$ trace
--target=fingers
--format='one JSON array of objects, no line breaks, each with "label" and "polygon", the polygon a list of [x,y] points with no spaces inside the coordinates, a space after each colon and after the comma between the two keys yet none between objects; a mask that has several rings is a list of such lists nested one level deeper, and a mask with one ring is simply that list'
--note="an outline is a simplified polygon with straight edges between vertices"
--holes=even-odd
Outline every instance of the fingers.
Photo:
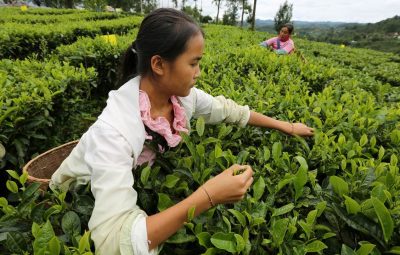
[{"label": "fingers", "polygon": [[295,126],[294,133],[294,134],[302,136],[313,136],[315,131],[314,128],[309,127],[306,125],[302,123],[294,123],[294,128]]}]

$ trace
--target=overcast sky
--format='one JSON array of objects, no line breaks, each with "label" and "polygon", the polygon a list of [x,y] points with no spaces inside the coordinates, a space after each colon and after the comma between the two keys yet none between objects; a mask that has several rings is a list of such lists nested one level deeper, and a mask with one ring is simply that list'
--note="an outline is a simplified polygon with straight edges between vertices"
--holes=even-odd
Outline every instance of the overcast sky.
[{"label": "overcast sky", "polygon": [[[374,23],[400,14],[400,0],[288,0],[288,3],[293,3],[293,20],[310,21],[336,21],[369,23]],[[256,17],[258,19],[273,19],[280,6],[284,3],[284,0],[257,0]],[[212,0],[197,0],[198,8],[202,4],[203,11],[203,15],[209,15],[215,18],[217,11],[216,5],[212,5]],[[159,0],[165,6],[172,2],[171,0]],[[188,4],[194,6],[194,0],[187,0]],[[252,5],[254,0],[248,0]],[[222,12],[220,12],[220,17],[222,17]]]}]

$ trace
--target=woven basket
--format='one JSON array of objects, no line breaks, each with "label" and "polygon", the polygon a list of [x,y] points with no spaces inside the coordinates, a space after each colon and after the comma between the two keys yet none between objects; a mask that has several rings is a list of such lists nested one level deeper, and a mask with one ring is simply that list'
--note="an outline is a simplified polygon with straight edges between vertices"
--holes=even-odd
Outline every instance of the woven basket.
[{"label": "woven basket", "polygon": [[41,183],[40,189],[46,190],[49,184],[52,174],[56,171],[63,161],[70,153],[77,144],[78,140],[69,142],[62,145],[49,150],[39,155],[31,160],[23,167],[23,172],[28,172],[28,182],[37,182]]}]

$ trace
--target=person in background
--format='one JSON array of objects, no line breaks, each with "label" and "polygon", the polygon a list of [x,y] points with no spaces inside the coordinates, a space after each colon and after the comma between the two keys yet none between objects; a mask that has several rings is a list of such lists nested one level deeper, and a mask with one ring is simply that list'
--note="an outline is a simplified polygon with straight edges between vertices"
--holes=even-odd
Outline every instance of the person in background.
[{"label": "person in background", "polygon": [[50,184],[50,188],[63,191],[67,190],[70,183],[75,180],[79,183],[90,183],[95,202],[89,225],[97,254],[108,255],[137,255],[158,254],[159,250],[158,246],[179,230],[187,220],[188,210],[194,207],[195,216],[219,204],[234,203],[244,198],[253,181],[253,169],[246,165],[234,165],[206,181],[187,197],[178,203],[161,212],[148,216],[137,204],[139,190],[133,189],[135,168],[142,164],[152,164],[156,156],[161,156],[164,150],[175,147],[183,140],[181,134],[190,132],[190,118],[203,117],[206,123],[232,123],[243,127],[247,125],[276,129],[289,135],[312,136],[314,130],[301,123],[291,123],[274,119],[250,110],[248,106],[242,106],[222,96],[215,97],[193,86],[200,75],[200,61],[203,57],[205,44],[204,32],[189,16],[180,11],[168,8],[160,8],[150,13],[143,19],[136,38],[126,51],[121,70],[121,87],[109,93],[107,105],[96,121],[81,138],[76,146],[53,175]]},{"label": "person in background", "polygon": [[260,46],[271,48],[273,50],[278,54],[289,54],[293,53],[295,48],[293,40],[290,37],[294,29],[292,24],[286,23],[281,28],[277,37],[274,37],[260,43]]}]

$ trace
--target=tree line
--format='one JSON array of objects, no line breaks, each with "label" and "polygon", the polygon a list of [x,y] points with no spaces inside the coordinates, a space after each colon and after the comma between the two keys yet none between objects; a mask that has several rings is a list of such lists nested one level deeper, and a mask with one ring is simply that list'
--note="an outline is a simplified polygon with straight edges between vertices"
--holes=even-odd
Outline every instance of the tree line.
[{"label": "tree line", "polygon": [[[198,0],[194,0],[194,6],[188,4],[188,0],[172,0],[173,8],[180,9],[190,15],[199,22],[206,23],[213,22],[217,24],[232,25],[240,25],[242,28],[245,24],[249,24],[251,30],[255,30],[255,21],[257,0],[211,0],[213,5],[217,8],[217,14],[214,20],[210,15],[202,16],[202,7],[199,5]],[[145,15],[158,7],[159,0],[31,0],[35,5],[39,6],[55,8],[75,8],[78,6],[82,6],[86,9],[94,11],[104,11],[107,5],[115,9],[120,9],[123,11],[132,12]],[[284,23],[289,22],[292,16],[292,5],[285,2],[280,8],[275,18],[275,26],[277,31],[279,30],[279,26]],[[3,0],[5,4],[13,4],[25,1],[17,0]],[[226,8],[222,14],[220,12],[225,4]]]}]

